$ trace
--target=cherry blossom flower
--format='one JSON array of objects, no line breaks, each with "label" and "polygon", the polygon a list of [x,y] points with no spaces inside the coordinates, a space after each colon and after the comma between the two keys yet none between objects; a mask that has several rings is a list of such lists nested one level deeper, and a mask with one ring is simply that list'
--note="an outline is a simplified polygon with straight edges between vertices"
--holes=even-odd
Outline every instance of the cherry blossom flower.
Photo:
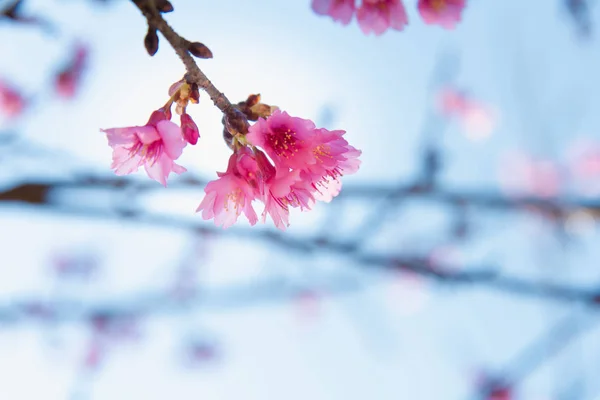
[{"label": "cherry blossom flower", "polygon": [[166,186],[167,178],[171,172],[179,174],[187,170],[174,162],[181,154],[186,145],[180,127],[168,120],[163,109],[154,111],[146,125],[102,130],[107,135],[108,143],[113,149],[113,162],[111,167],[117,175],[126,175],[136,171],[143,164],[149,177]]},{"label": "cherry blossom flower", "polygon": [[345,25],[349,24],[355,11],[355,0],[312,0],[312,8],[314,12],[320,15],[329,15],[332,19]]},{"label": "cherry blossom flower", "polygon": [[66,67],[57,74],[55,84],[57,93],[64,98],[70,98],[74,97],[80,84],[81,79],[85,66],[86,61],[88,57],[88,51],[87,47],[79,43],[75,48],[73,58]]},{"label": "cherry blossom flower", "polygon": [[24,97],[11,85],[5,82],[0,81],[0,112],[4,113],[7,117],[12,118],[16,117],[22,113],[25,108],[26,104]]},{"label": "cherry blossom flower", "polygon": [[289,116],[286,112],[277,110],[268,118],[259,118],[257,122],[250,128],[246,139],[255,146],[262,147],[278,168],[300,168],[306,165],[315,163],[315,156],[313,152],[314,142],[314,135],[316,127],[312,121]]},{"label": "cherry blossom flower", "polygon": [[419,0],[418,7],[419,13],[426,24],[437,24],[447,29],[453,29],[461,19],[461,14],[466,5],[466,0]]},{"label": "cherry blossom flower", "polygon": [[357,20],[362,31],[366,34],[373,32],[376,35],[381,35],[389,28],[401,31],[408,23],[408,18],[403,4],[401,0],[364,0],[361,6],[357,11]]},{"label": "cherry blossom flower", "polygon": [[490,136],[496,125],[499,118],[497,111],[490,106],[481,101],[475,99],[467,94],[452,87],[445,87],[438,94],[438,107],[441,112],[449,117],[457,118],[464,127],[466,135],[471,139],[484,139]]},{"label": "cherry blossom flower", "polygon": [[250,149],[244,148],[242,152],[235,152],[230,157],[227,170],[223,173],[218,173],[219,178],[208,183],[205,188],[206,195],[196,211],[202,211],[203,220],[214,219],[215,224],[224,228],[232,226],[243,212],[252,226],[256,223],[258,219],[252,203],[256,196],[256,189],[253,185],[254,178],[260,174],[255,159],[249,155]]}]

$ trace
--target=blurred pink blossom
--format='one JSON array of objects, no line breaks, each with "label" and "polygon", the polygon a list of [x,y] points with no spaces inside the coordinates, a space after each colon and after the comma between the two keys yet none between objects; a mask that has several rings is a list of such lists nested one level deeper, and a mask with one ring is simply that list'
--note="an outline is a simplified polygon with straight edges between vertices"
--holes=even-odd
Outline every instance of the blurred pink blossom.
[{"label": "blurred pink blossom", "polygon": [[558,164],[548,159],[539,158],[525,154],[516,153],[505,156],[499,167],[500,181],[501,187],[509,194],[519,196],[535,196],[547,198],[559,195],[564,185],[564,178]]},{"label": "blurred pink blossom", "polygon": [[64,98],[71,98],[75,96],[80,85],[82,76],[85,68],[89,52],[87,47],[82,44],[77,44],[74,49],[72,58],[69,62],[56,76],[55,84],[58,95]]},{"label": "blurred pink blossom", "polygon": [[26,106],[26,102],[24,98],[12,85],[7,82],[0,80],[0,111],[8,117],[13,118],[19,116],[24,110]]},{"label": "blurred pink blossom", "polygon": [[497,118],[496,112],[489,106],[469,96],[464,92],[458,90],[452,87],[444,87],[438,94],[437,101],[440,112],[449,117],[458,119],[465,128],[467,136],[473,139],[480,139],[488,137],[495,127]]},{"label": "blurred pink blossom", "polygon": [[466,0],[419,0],[418,7],[419,13],[426,24],[437,24],[447,29],[453,29],[457,23],[461,21],[461,14],[466,4]]},{"label": "blurred pink blossom", "polygon": [[338,21],[344,25],[349,24],[355,11],[355,0],[312,0],[312,8],[314,12],[320,15],[330,15],[334,21]]},{"label": "blurred pink blossom", "polygon": [[357,11],[357,20],[362,31],[366,34],[373,33],[379,36],[389,29],[402,30],[408,23],[408,18],[403,4],[401,0],[363,0],[361,7]]},{"label": "blurred pink blossom", "polygon": [[600,143],[588,140],[579,140],[572,145],[567,154],[567,165],[574,189],[579,193],[586,196],[596,196],[600,195]]}]

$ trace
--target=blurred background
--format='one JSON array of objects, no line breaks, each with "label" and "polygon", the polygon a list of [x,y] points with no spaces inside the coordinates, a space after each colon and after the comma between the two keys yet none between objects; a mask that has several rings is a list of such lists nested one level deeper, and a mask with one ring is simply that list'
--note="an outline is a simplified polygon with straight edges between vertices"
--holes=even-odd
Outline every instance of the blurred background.
[{"label": "blurred background", "polygon": [[142,45],[147,23],[133,3],[123,0],[23,0],[0,0],[0,245],[0,399],[281,399],[600,400],[600,234],[600,44],[594,23],[600,19],[600,6],[593,0],[470,0],[459,26],[451,31],[422,23],[414,0],[405,0],[410,26],[378,37],[364,35],[354,21],[346,27],[312,12],[309,0],[206,1],[172,0],[175,11],[164,16],[183,37],[207,44],[215,59],[197,61],[210,80],[234,102],[260,92],[264,101],[329,129],[345,129],[348,142],[363,151],[360,172],[345,179],[340,197],[307,213],[292,212],[289,231],[281,233],[269,223],[250,227],[242,217],[235,227],[223,231],[194,213],[206,182],[225,170],[229,152],[221,137],[221,116],[206,94],[187,110],[201,128],[199,145],[187,148],[180,160],[189,172],[170,180],[167,190],[141,173],[119,178],[110,171],[111,149],[99,129],[143,124],[168,98],[167,89],[185,73],[182,64],[162,37],[159,53],[151,59]]}]

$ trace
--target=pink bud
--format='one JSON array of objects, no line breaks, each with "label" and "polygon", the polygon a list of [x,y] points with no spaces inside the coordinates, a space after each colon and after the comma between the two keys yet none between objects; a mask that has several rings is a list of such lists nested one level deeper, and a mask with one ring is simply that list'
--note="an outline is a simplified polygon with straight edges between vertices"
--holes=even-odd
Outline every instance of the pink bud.
[{"label": "pink bud", "polygon": [[22,95],[10,85],[4,82],[0,81],[0,112],[10,117],[15,117],[21,114],[25,108],[26,104],[24,99]]},{"label": "pink bud", "polygon": [[192,145],[195,145],[200,137],[198,127],[192,119],[188,114],[184,112],[181,116],[181,128],[183,136],[186,141]]},{"label": "pink bud", "polygon": [[68,63],[56,76],[55,84],[58,95],[64,98],[73,98],[76,94],[78,88],[84,71],[88,53],[87,47],[81,44],[77,44],[74,48],[72,58]]}]

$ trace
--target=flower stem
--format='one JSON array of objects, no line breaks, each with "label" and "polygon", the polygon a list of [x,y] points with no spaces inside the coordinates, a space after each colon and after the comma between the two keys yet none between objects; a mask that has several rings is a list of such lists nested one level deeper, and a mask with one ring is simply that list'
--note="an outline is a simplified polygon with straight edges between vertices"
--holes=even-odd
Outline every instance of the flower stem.
[{"label": "flower stem", "polygon": [[186,78],[189,83],[195,83],[207,93],[217,108],[228,118],[239,118],[239,113],[236,113],[235,108],[226,96],[215,87],[214,85],[200,69],[190,54],[188,50],[190,42],[175,32],[162,16],[155,6],[153,0],[133,0],[134,4],[138,7],[147,20],[149,25],[154,27],[159,30],[173,48],[183,63],[187,71]]}]

